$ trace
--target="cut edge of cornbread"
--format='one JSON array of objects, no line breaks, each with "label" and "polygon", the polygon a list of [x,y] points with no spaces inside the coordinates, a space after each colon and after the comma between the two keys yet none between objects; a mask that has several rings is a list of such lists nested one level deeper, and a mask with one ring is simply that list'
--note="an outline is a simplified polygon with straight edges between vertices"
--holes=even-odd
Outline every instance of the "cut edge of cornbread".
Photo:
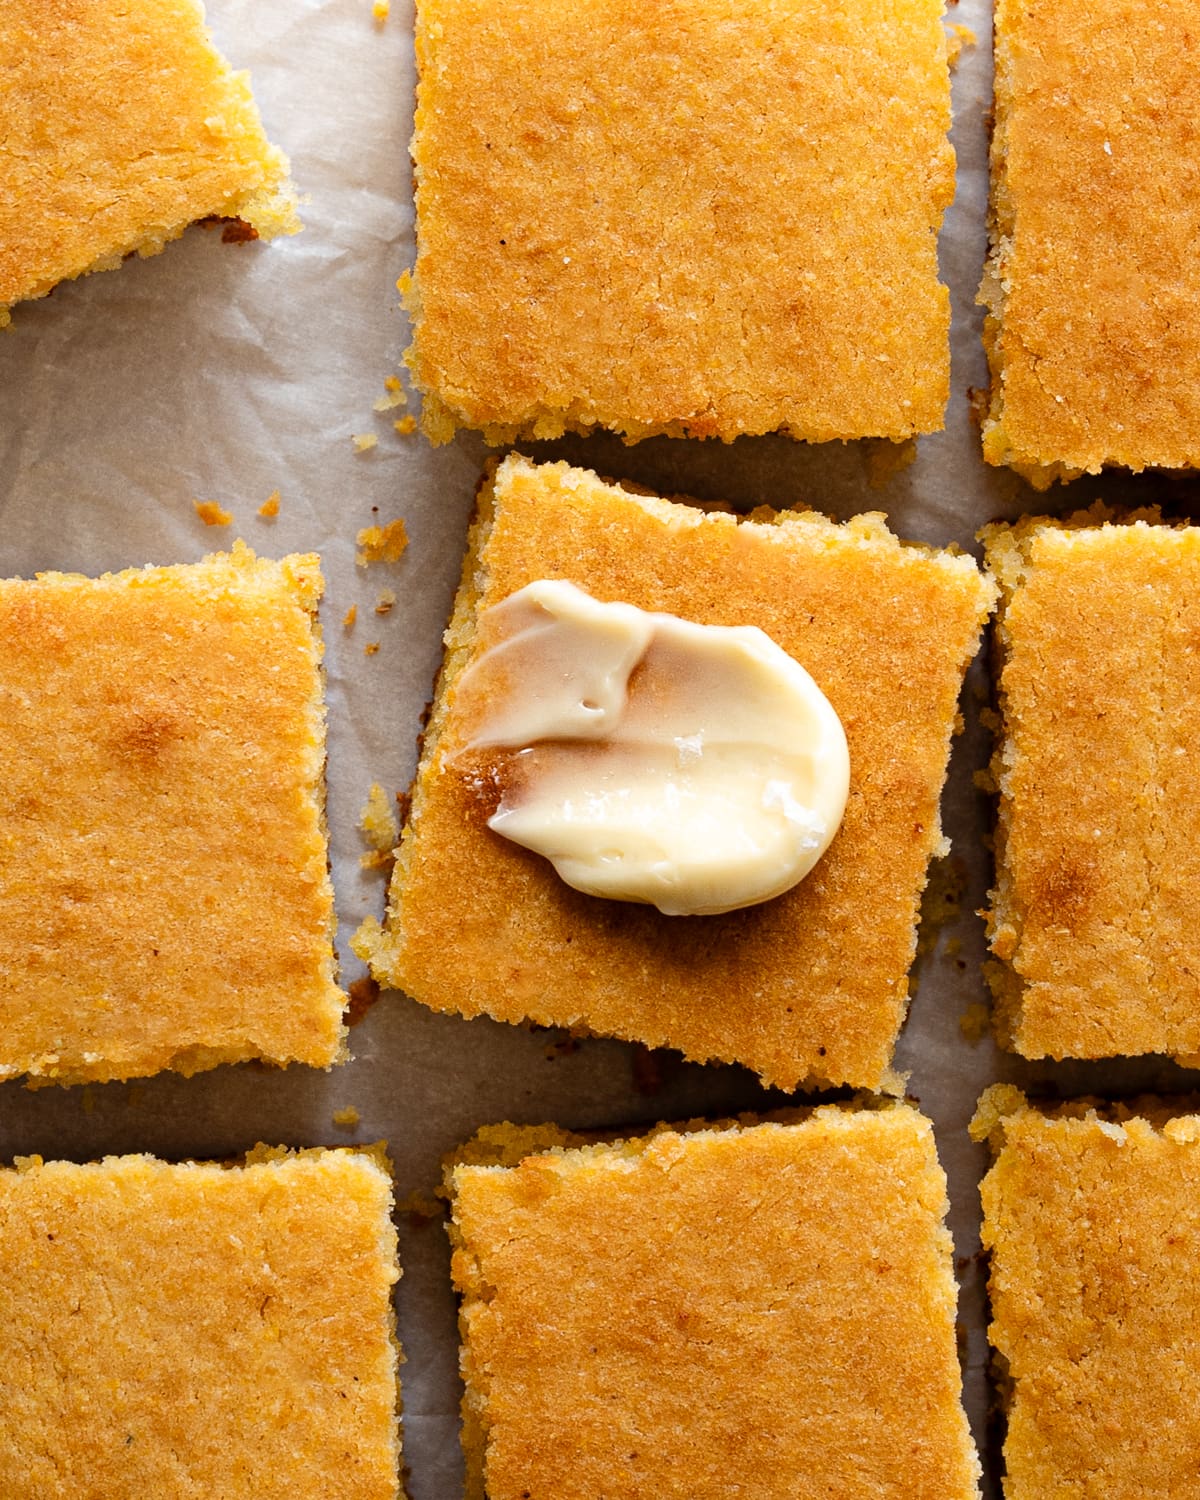
[{"label": "cut edge of cornbread", "polygon": [[[459,1301],[460,1371],[463,1381],[461,1442],[466,1463],[464,1500],[488,1500],[486,1461],[490,1434],[488,1382],[472,1356],[470,1313],[472,1302],[488,1300],[491,1292],[453,1210],[460,1173],[503,1174],[532,1158],[545,1160],[552,1175],[570,1172],[574,1165],[608,1161],[632,1165],[652,1151],[663,1150],[665,1158],[685,1149],[688,1138],[733,1136],[751,1131],[780,1131],[808,1125],[835,1132],[854,1129],[856,1121],[868,1113],[897,1117],[929,1137],[934,1169],[942,1182],[942,1200],[933,1234],[941,1250],[939,1295],[952,1312],[959,1298],[953,1270],[953,1241],[944,1219],[949,1208],[944,1175],[933,1146],[930,1121],[908,1100],[862,1093],[849,1100],[828,1104],[816,1104],[716,1120],[694,1118],[681,1122],[635,1127],[634,1131],[570,1131],[554,1124],[518,1125],[507,1122],[480,1128],[472,1138],[445,1157],[439,1196],[448,1202],[447,1232],[451,1242],[453,1278]],[[962,1425],[971,1493],[976,1494],[982,1469],[964,1417]]]},{"label": "cut edge of cornbread", "polygon": [[[431,774],[453,706],[455,685],[474,651],[480,602],[489,582],[483,557],[495,520],[494,495],[509,471],[556,470],[590,484],[612,487],[606,479],[566,463],[539,465],[514,452],[502,460],[490,459],[479,488],[477,514],[470,528],[461,578],[445,636],[445,653],[435,686],[433,703],[424,733],[388,893],[385,920],[368,915],[351,940],[352,949],[382,986],[406,989],[403,891],[413,859],[417,831],[435,779]],[[884,515],[869,512],[841,524],[814,510],[773,511],[763,506],[746,516],[728,516],[726,506],[688,502],[685,497],[664,498],[630,484],[620,484],[622,495],[666,520],[676,519],[684,506],[692,512],[687,524],[700,525],[717,514],[730,523],[803,528],[827,539],[838,538],[869,551],[884,551],[899,558],[919,556],[950,572],[972,577],[978,591],[975,642],[995,603],[996,586],[970,556],[953,548],[938,548],[902,540],[888,529]],[[941,824],[940,796],[949,768],[949,744],[962,725],[957,714],[947,726],[947,749],[933,818],[926,834],[927,849],[921,885],[913,894],[913,919],[907,960],[909,972],[917,950],[921,896],[928,885],[930,861],[950,852]],[[907,1076],[896,1072],[890,1051],[875,1077],[830,1078],[814,1069],[804,1072],[798,1080],[763,1078],[784,1087],[802,1086],[813,1089],[838,1086],[845,1082],[899,1096],[905,1092]],[[912,996],[908,988],[901,999],[891,1050],[903,1027]],[[571,1029],[586,1035],[589,1028],[580,1022]],[[667,1040],[655,1044],[679,1048],[680,1042]],[[692,1059],[712,1062],[711,1055]],[[970,649],[963,669],[975,652]]]},{"label": "cut edge of cornbread", "polygon": [[337,917],[330,871],[326,779],[327,746],[323,633],[317,610],[325,587],[318,553],[291,554],[277,560],[258,556],[242,539],[235,540],[230,551],[207,554],[197,564],[146,565],[95,576],[47,570],[36,574],[36,583],[88,586],[102,585],[117,590],[164,578],[178,578],[194,591],[201,583],[200,570],[208,570],[204,581],[215,599],[228,591],[260,586],[274,592],[281,584],[308,618],[313,653],[314,691],[304,709],[311,745],[299,779],[315,816],[325,861],[319,895],[328,902],[327,943],[316,978],[324,994],[324,1021],[330,1037],[317,1056],[297,1057],[268,1056],[248,1041],[229,1046],[190,1045],[171,1052],[161,1051],[151,1067],[144,1058],[131,1068],[116,1067],[101,1055],[81,1067],[61,1067],[55,1054],[28,1060],[28,1065],[0,1067],[0,1078],[26,1076],[28,1088],[121,1080],[169,1070],[188,1077],[227,1064],[255,1061],[282,1067],[297,1062],[327,1069],[349,1058],[344,1012],[349,999],[339,984],[336,948]]},{"label": "cut edge of cornbread", "polygon": [[[1012,876],[1005,857],[1013,815],[1010,775],[1017,753],[1009,733],[1009,709],[1003,682],[1011,641],[1007,620],[1009,607],[1029,574],[1029,543],[1043,530],[1063,533],[1151,526],[1184,529],[1188,522],[1165,522],[1158,507],[1119,510],[1097,500],[1089,508],[1060,517],[1026,516],[1013,523],[992,523],[977,534],[984,546],[986,565],[1000,592],[994,625],[995,656],[993,674],[998,716],[988,778],[998,800],[994,837],[994,887],[989,893],[989,906],[984,912],[988,942],[996,958],[986,962],[983,970],[993,997],[993,1027],[999,1046],[1030,1056],[1018,1045],[1025,982],[1012,961],[1019,947],[1024,917],[1014,898]],[[1174,1060],[1183,1066],[1200,1066],[1200,1058],[1193,1054],[1178,1054]]]}]

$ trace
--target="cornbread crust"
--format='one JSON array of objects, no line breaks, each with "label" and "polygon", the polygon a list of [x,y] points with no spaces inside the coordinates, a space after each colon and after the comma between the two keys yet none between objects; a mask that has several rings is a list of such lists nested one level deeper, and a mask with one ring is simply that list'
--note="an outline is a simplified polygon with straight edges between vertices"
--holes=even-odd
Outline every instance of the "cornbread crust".
[{"label": "cornbread crust", "polygon": [[[897,1086],[888,1064],[905,1008],[919,899],[931,855],[944,849],[937,812],[960,682],[994,592],[970,558],[901,545],[875,515],[839,526],[818,515],[761,513],[749,520],[628,492],[564,464],[536,466],[514,455],[484,484],[391,890],[387,927],[366,923],[354,943],[380,982],[399,987],[434,1009],[590,1030],[681,1050],[692,1058],[744,1062],[780,1088],[821,1079],[864,1087]],[[813,873],[770,903],[721,916],[671,919],[647,907],[586,897],[561,883],[548,863],[486,828],[496,797],[493,781],[476,765],[453,764],[465,738],[455,707],[456,685],[469,660],[491,642],[477,627],[480,612],[537,578],[567,578],[603,601],[619,600],[704,623],[760,626],[810,672],[841,718],[850,747],[851,789],[841,831]]]},{"label": "cornbread crust", "polygon": [[989,937],[1004,966],[991,966],[1000,1042],[1028,1057],[1099,1057],[1161,1053],[1186,1061],[1200,1050],[1200,847],[1200,794],[1191,757],[1200,689],[1195,643],[1200,626],[1200,528],[1163,526],[1156,511],[1138,512],[1116,524],[1113,513],[1099,506],[1063,521],[1035,517],[984,531],[988,562],[1003,591],[997,634],[1004,658],[998,686],[1004,728],[992,762],[1000,801]]},{"label": "cornbread crust", "polygon": [[950,1237],[942,1225],[947,1199],[929,1123],[914,1110],[901,1106],[873,1112],[821,1107],[799,1123],[710,1129],[662,1127],[645,1138],[589,1147],[552,1128],[495,1127],[465,1153],[500,1163],[451,1169],[453,1277],[461,1293],[467,1500],[636,1500],[725,1500],[732,1466],[741,1489],[761,1500],[856,1500],[862,1496],[964,1500],[977,1494],[978,1465],[961,1408]]},{"label": "cornbread crust", "polygon": [[387,1163],[382,1151],[316,1150],[292,1154],[259,1146],[240,1168],[193,1162],[172,1166],[145,1156],[111,1157],[90,1166],[26,1159],[0,1177],[0,1492],[45,1500],[133,1500],[145,1496],[233,1500],[395,1500],[399,1492],[398,1384],[391,1288],[399,1275]]},{"label": "cornbread crust", "polygon": [[1194,167],[1200,87],[1195,38],[1178,9],[1163,0],[1092,0],[1069,6],[1053,0],[997,0],[995,12],[995,130],[992,148],[991,254],[979,299],[988,307],[985,335],[992,375],[991,408],[982,433],[986,461],[1013,466],[1039,488],[1111,465],[1180,468],[1200,464],[1200,280],[1195,271],[1195,246],[1200,236],[1200,181]]},{"label": "cornbread crust", "polygon": [[211,216],[242,219],[263,239],[300,228],[285,155],[267,142],[246,74],[233,72],[211,43],[200,0],[6,0],[0,11],[0,56],[4,57],[5,85],[0,96],[0,275],[0,327],[8,323],[11,304],[46,295],[57,283],[93,271],[115,269],[127,255],[154,255],[196,221]]},{"label": "cornbread crust", "polygon": [[972,1133],[991,1136],[996,1161],[982,1184],[984,1245],[991,1253],[992,1340],[1006,1371],[1008,1429],[1005,1450],[1007,1500],[1094,1496],[1117,1500],[1171,1500],[1193,1493],[1200,1464],[1200,1305],[1194,1272],[1200,1252],[1200,1116],[1180,1113],[1169,1101],[1149,1101],[1144,1118],[1125,1109],[1099,1111],[1084,1101],[1047,1114],[1029,1105],[1015,1088],[999,1087],[985,1094]]},{"label": "cornbread crust", "polygon": [[480,428],[492,444],[607,426],[633,441],[657,433],[725,439],[777,430],[811,441],[877,436],[898,441],[941,428],[949,386],[949,294],[937,280],[936,233],[953,193],[949,79],[941,0],[830,0],[678,0],[650,6],[629,0],[419,0],[416,39],[420,75],[414,141],[418,250],[414,276],[401,282],[415,330],[407,361],[423,397],[422,428],[435,443],[449,440],[456,426]]},{"label": "cornbread crust", "polygon": [[315,554],[265,561],[240,544],[199,564],[135,570],[94,579],[54,573],[0,583],[0,949],[0,1078],[22,1074],[61,1082],[132,1077],[170,1068],[186,1073],[245,1058],[328,1066],[343,1054],[342,995],[335,978],[332,895],[324,829],[324,712],[316,610],[323,583]]}]

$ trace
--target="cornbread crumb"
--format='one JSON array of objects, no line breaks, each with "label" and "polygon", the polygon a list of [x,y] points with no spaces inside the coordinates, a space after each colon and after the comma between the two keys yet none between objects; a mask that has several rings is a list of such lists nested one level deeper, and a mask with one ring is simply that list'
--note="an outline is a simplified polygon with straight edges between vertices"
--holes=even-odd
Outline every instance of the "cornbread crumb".
[{"label": "cornbread crumb", "polygon": [[374,782],[369,790],[368,797],[360,817],[360,829],[372,847],[378,849],[390,849],[399,839],[399,830],[391,800],[380,784]]},{"label": "cornbread crumb", "polygon": [[260,560],[242,542],[197,564],[136,569],[96,578],[57,573],[0,582],[0,832],[0,1076],[73,1082],[139,1077],[169,1068],[185,1074],[249,1058],[327,1067],[343,1054],[343,995],[337,984],[332,939],[333,908],[324,820],[325,725],[316,612],[323,585],[316,555]]},{"label": "cornbread crumb", "polygon": [[381,24],[387,20],[390,13],[390,0],[373,0],[372,10],[375,21]]},{"label": "cornbread crumb", "polygon": [[193,502],[196,513],[206,526],[226,526],[231,524],[234,519],[232,512],[225,510],[218,502],[194,500]]},{"label": "cornbread crumb", "polygon": [[348,1105],[334,1111],[332,1117],[333,1124],[338,1128],[352,1130],[360,1124],[361,1118],[360,1113],[356,1107]]},{"label": "cornbread crumb", "polygon": [[962,1408],[945,1184],[928,1121],[906,1105],[883,1110],[817,1109],[792,1122],[666,1128],[637,1139],[589,1144],[554,1127],[489,1126],[448,1169],[454,1280],[462,1296],[463,1441],[469,1500],[654,1496],[656,1500],[728,1500],[732,1463],[742,1491],[758,1500],[794,1500],[798,1496],[976,1499],[979,1468]]},{"label": "cornbread crumb", "polygon": [[990,1140],[995,1162],[980,1187],[984,1208],[983,1245],[990,1253],[991,1340],[1004,1366],[1008,1424],[1004,1450],[1007,1500],[1043,1500],[1050,1495],[1178,1498],[1193,1493],[1200,1452],[1200,1368],[1193,1354],[1200,1341],[1200,1298],[1195,1277],[1200,1248],[1200,1117],[1173,1100],[1139,1099],[1129,1107],[1084,1100],[1041,1111],[1009,1085],[986,1092],[971,1134]]},{"label": "cornbread crumb", "polygon": [[6,0],[0,8],[0,56],[5,59],[4,87],[0,92],[0,141],[5,142],[4,190],[0,197],[0,328],[9,322],[12,304],[47,295],[57,284],[92,272],[116,269],[129,255],[154,256],[193,223],[212,218],[243,223],[255,238],[294,233],[300,228],[286,158],[266,139],[246,74],[233,71],[212,45],[199,0],[76,0],[48,5],[45,0]]},{"label": "cornbread crumb", "polygon": [[397,596],[393,590],[383,589],[380,593],[374,609],[375,614],[382,616],[389,614],[395,606]]},{"label": "cornbread crumb", "polygon": [[352,435],[352,442],[356,452],[363,453],[372,449],[377,446],[378,440],[377,435],[370,433]]},{"label": "cornbread crumb", "polygon": [[395,1500],[399,1486],[398,1365],[390,1291],[399,1275],[387,1163],[382,1151],[316,1150],[297,1153],[259,1146],[241,1167],[191,1162],[172,1165],[143,1156],[110,1157],[89,1166],[27,1158],[0,1174],[0,1351],[0,1492],[9,1497],[250,1496],[258,1500],[321,1500],[351,1493],[359,1500]]},{"label": "cornbread crumb", "polygon": [[394,421],[393,425],[396,432],[405,436],[410,435],[416,431],[417,425],[417,420],[411,413]]},{"label": "cornbread crumb", "polygon": [[974,31],[969,27],[960,23],[953,23],[948,28],[948,61],[951,69],[955,68],[964,49],[976,46],[978,40]]},{"label": "cornbread crumb", "polygon": [[374,404],[374,411],[383,412],[407,405],[407,395],[398,377],[390,376],[385,379],[385,394],[377,399]]},{"label": "cornbread crumb", "polygon": [[999,1041],[1028,1058],[1166,1054],[1180,1060],[1200,1051],[1200,846],[1200,783],[1194,769],[1195,726],[1200,712],[1200,527],[1163,525],[1156,510],[1123,517],[1099,505],[1063,520],[1036,517],[984,529],[987,559],[1003,593],[996,636],[1002,660],[998,686],[1004,726],[991,765],[1000,796],[996,843],[996,882],[987,923],[991,947],[1000,963],[989,966]]},{"label": "cornbread crumb", "polygon": [[1168,0],[1080,0],[998,0],[995,9],[995,126],[992,148],[991,250],[979,297],[988,310],[984,333],[991,372],[990,408],[983,430],[983,456],[991,464],[1012,466],[1039,489],[1111,466],[1177,468],[1200,467],[1200,264],[1195,253],[1200,201],[1195,132],[1200,113],[1200,73],[1180,10]]},{"label": "cornbread crumb", "polygon": [[373,656],[379,652],[381,643],[377,641],[365,643],[363,650],[364,655],[369,657]]},{"label": "cornbread crumb", "polygon": [[274,518],[279,514],[281,499],[280,491],[276,489],[258,509],[257,515],[266,519]]},{"label": "cornbread crumb", "polygon": [[767,6],[679,0],[667,14],[638,0],[491,0],[418,0],[416,42],[420,73],[413,152],[417,178],[417,257],[413,276],[399,284],[415,330],[406,360],[423,398],[422,427],[432,442],[449,441],[457,427],[478,428],[493,445],[607,426],[633,442],[656,433],[723,439],[778,430],[810,442],[876,436],[901,440],[941,428],[949,386],[949,294],[937,280],[936,234],[955,187],[942,0],[775,0]]},{"label": "cornbread crumb", "polygon": [[352,628],[355,624],[357,619],[357,604],[351,604],[342,617],[342,623],[344,628],[348,630]]},{"label": "cornbread crumb", "polygon": [[[945,851],[937,814],[961,679],[995,592],[970,558],[900,544],[876,515],[837,525],[815,513],[771,513],[754,521],[629,492],[565,464],[537,465],[513,455],[483,484],[408,820],[391,886],[386,928],[364,923],[353,945],[378,978],[435,1009],[595,1032],[680,1050],[695,1060],[741,1061],[781,1088],[814,1078],[872,1088],[900,1086],[889,1061],[907,1003],[918,905],[932,855]],[[850,741],[851,792],[842,827],[817,869],[795,888],[763,905],[722,916],[679,919],[630,903],[598,901],[566,887],[546,861],[491,832],[486,767],[463,757],[466,726],[455,705],[459,676],[486,641],[479,622],[489,607],[538,577],[564,578],[602,598],[680,612],[702,624],[757,624],[808,669],[839,713]]]},{"label": "cornbread crumb", "polygon": [[400,559],[409,544],[404,520],[398,518],[381,526],[374,525],[361,529],[356,536],[357,547],[356,564],[363,567],[376,562],[394,563]]}]

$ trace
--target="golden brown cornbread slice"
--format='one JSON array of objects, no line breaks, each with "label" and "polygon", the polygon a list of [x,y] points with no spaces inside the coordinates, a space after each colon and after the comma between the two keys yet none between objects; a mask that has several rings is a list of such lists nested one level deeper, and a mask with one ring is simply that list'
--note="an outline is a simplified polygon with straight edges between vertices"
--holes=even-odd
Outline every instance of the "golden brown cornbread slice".
[{"label": "golden brown cornbread slice", "polygon": [[323,818],[325,738],[316,608],[323,586],[316,555],[261,560],[242,543],[195,565],[133,570],[96,579],[47,572],[33,581],[0,581],[0,978],[0,1075],[64,1080],[127,1078],[170,1067],[185,1072],[252,1057],[327,1066],[340,1056],[344,997],[335,980],[332,897]]},{"label": "golden brown cornbread slice", "polygon": [[660,432],[726,439],[780,429],[813,441],[876,436],[900,440],[941,427],[948,389],[948,294],[937,278],[936,233],[953,193],[949,82],[941,0],[772,0],[678,0],[652,5],[623,0],[422,0],[417,6],[418,98],[413,153],[417,174],[418,260],[405,296],[415,324],[409,363],[424,397],[423,429],[435,441],[447,441],[457,426],[481,428],[490,442],[608,426],[633,440]]},{"label": "golden brown cornbread slice", "polygon": [[1191,759],[1200,695],[1200,529],[1158,525],[1155,511],[1117,525],[1098,507],[1063,522],[1037,518],[986,530],[987,557],[1004,593],[998,633],[1004,657],[999,686],[1004,729],[992,765],[1000,795],[996,887],[990,919],[991,946],[1007,967],[993,972],[1002,1042],[1029,1057],[1098,1057],[1155,1052],[1183,1056],[1200,1052],[1200,792]]},{"label": "golden brown cornbread slice", "polygon": [[169,1165],[145,1156],[111,1157],[90,1166],[28,1159],[0,1176],[0,1493],[44,1500],[394,1500],[399,1491],[398,1352],[392,1333],[391,1287],[399,1276],[387,1162],[381,1151],[318,1150],[294,1154],[258,1147],[244,1166]]},{"label": "golden brown cornbread slice", "polygon": [[1193,17],[1165,0],[1088,0],[1073,6],[1053,0],[997,0],[995,15],[995,131],[992,150],[992,251],[979,299],[990,309],[985,336],[992,372],[991,406],[984,428],[984,455],[991,464],[1011,464],[1040,488],[1108,465],[1184,467],[1200,464],[1200,281],[1194,249],[1200,236],[1200,181],[1195,168],[1200,82]]},{"label": "golden brown cornbread slice", "polygon": [[[629,493],[584,471],[511,457],[485,485],[447,641],[448,648],[392,886],[387,929],[369,922],[356,941],[377,977],[436,1009],[569,1026],[680,1049],[693,1058],[744,1062],[782,1088],[818,1078],[873,1088],[888,1079],[892,1048],[904,1014],[919,899],[931,855],[942,848],[938,808],[960,682],[994,593],[970,558],[901,545],[875,515],[840,526],[815,513],[763,514],[751,520]],[[805,881],[769,903],[717,917],[667,918],[651,908],[583,896],[560,881],[549,863],[488,830],[495,792],[470,766],[453,763],[465,736],[456,709],[456,683],[469,660],[490,641],[478,628],[479,613],[537,578],[567,578],[600,599],[671,612],[701,623],[759,626],[807,668],[841,717],[850,746],[851,786],[845,819],[829,851]]]},{"label": "golden brown cornbread slice", "polygon": [[991,1339],[1004,1365],[1008,1398],[1006,1500],[1101,1497],[1105,1500],[1177,1500],[1194,1493],[1200,1462],[1200,1308],[1195,1269],[1200,1252],[1200,1118],[1173,1110],[1169,1101],[1150,1101],[1147,1119],[1122,1109],[1099,1113],[1085,1102],[1046,1114],[1028,1105],[1016,1089],[1001,1086],[985,1093],[972,1133],[992,1136],[996,1162],[983,1183],[984,1245],[991,1253]]},{"label": "golden brown cornbread slice", "polygon": [[6,0],[0,8],[0,53],[5,71],[0,106],[0,324],[7,324],[11,304],[47,294],[58,282],[92,271],[116,268],[129,254],[152,255],[196,220],[212,216],[243,219],[262,238],[299,229],[285,156],[267,142],[245,73],[233,73],[210,41],[200,0]]},{"label": "golden brown cornbread slice", "polygon": [[941,1224],[948,1202],[929,1123],[909,1107],[874,1112],[822,1107],[800,1123],[677,1131],[666,1126],[644,1139],[573,1149],[570,1136],[506,1126],[485,1132],[484,1153],[502,1165],[459,1165],[452,1170],[454,1279],[462,1295],[464,1430],[470,1500],[725,1500],[737,1488],[758,1500],[965,1500],[976,1495],[978,1466],[960,1403],[950,1238]]}]

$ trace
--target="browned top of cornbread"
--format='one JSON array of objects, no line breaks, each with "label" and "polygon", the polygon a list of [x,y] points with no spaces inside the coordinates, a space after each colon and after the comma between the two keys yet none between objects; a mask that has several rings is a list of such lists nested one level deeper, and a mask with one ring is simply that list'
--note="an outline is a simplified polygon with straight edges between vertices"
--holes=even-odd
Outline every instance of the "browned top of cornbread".
[{"label": "browned top of cornbread", "polygon": [[165,1163],[143,1156],[112,1158],[90,1165],[28,1160],[0,1180],[0,1493],[48,1500],[216,1500],[394,1500],[398,1493],[397,1354],[392,1337],[391,1287],[399,1275],[386,1160],[351,1151],[275,1152],[259,1147],[244,1167]]},{"label": "browned top of cornbread", "polygon": [[977,1464],[961,1408],[945,1188],[928,1122],[908,1107],[875,1112],[820,1108],[805,1123],[679,1133],[666,1129],[627,1144],[546,1151],[544,1133],[509,1129],[508,1166],[460,1166],[452,1172],[456,1282],[463,1296],[464,1439],[470,1500],[643,1500],[725,1500],[735,1489],[762,1500],[859,1500],[861,1496],[961,1500],[976,1495]]},{"label": "browned top of cornbread", "polygon": [[1200,1251],[1200,1117],[1173,1117],[1165,1100],[1154,1118],[1103,1118],[1084,1104],[1050,1116],[1028,1106],[1016,1090],[1003,1088],[985,1094],[977,1133],[993,1132],[997,1160],[983,1183],[984,1246],[991,1251],[992,1342],[1007,1363],[1009,1394],[1006,1500],[1045,1500],[1051,1496],[1104,1496],[1108,1500],[1176,1500],[1193,1492],[1200,1463],[1200,1370],[1194,1354],[1200,1339],[1200,1303],[1195,1270]]},{"label": "browned top of cornbread", "polygon": [[1064,522],[1035,518],[986,531],[987,556],[1004,592],[999,635],[1005,658],[999,683],[1005,728],[992,766],[1001,797],[991,941],[1009,967],[996,975],[1001,1038],[1029,1057],[1093,1057],[1148,1053],[1200,1053],[1200,792],[1191,755],[1200,703],[1200,529],[1159,526],[1153,511],[1125,524],[1111,524],[1100,507]]},{"label": "browned top of cornbread", "polygon": [[983,450],[989,462],[1013,464],[1040,486],[1106,465],[1181,467],[1200,463],[1200,280],[1194,251],[1200,236],[1200,179],[1195,166],[1200,87],[1196,36],[1177,7],[1164,0],[1088,0],[1075,6],[1052,0],[997,0],[992,255],[981,296],[992,312],[988,334],[993,386]]},{"label": "browned top of cornbread", "polygon": [[634,438],[658,432],[725,438],[780,429],[810,440],[880,436],[899,440],[940,428],[948,389],[948,295],[937,279],[936,232],[953,192],[949,84],[940,0],[772,0],[678,0],[648,6],[632,0],[419,0],[416,19],[420,81],[413,152],[417,171],[418,258],[408,301],[415,325],[410,364],[425,396],[424,430],[442,441],[459,425],[482,428],[493,442],[605,425]]},{"label": "browned top of cornbread", "polygon": [[[693,1058],[743,1061],[783,1088],[814,1077],[875,1088],[884,1080],[905,1006],[917,908],[930,855],[940,847],[938,808],[960,680],[993,594],[970,558],[905,547],[873,516],[839,526],[814,513],[771,515],[751,521],[628,493],[580,470],[510,458],[485,488],[448,639],[448,653],[392,888],[388,929],[364,931],[358,944],[379,977],[435,1008],[574,1026],[683,1050]],[[548,862],[487,830],[495,792],[473,765],[451,763],[464,738],[455,710],[455,685],[470,656],[490,643],[477,629],[477,613],[541,577],[568,579],[597,596],[712,624],[760,626],[807,668],[841,717],[849,742],[852,784],[842,829],[814,871],[794,889],[766,904],[721,916],[673,919],[647,907],[583,896],[561,882]]]},{"label": "browned top of cornbread", "polygon": [[264,237],[298,228],[284,155],[267,142],[245,73],[233,73],[209,40],[201,0],[6,0],[0,8],[0,52],[5,68],[0,111],[0,325],[8,321],[8,305],[47,293],[58,282],[92,270],[114,268],[129,253],[154,254],[192,222],[211,215],[242,218]]},{"label": "browned top of cornbread", "polygon": [[0,583],[0,950],[0,1077],[23,1073],[66,1081],[129,1077],[171,1067],[187,1071],[250,1057],[328,1065],[339,1055],[344,997],[335,982],[323,807],[324,721],[315,612],[323,584],[316,555],[263,561],[239,543],[232,555],[215,555],[196,565],[135,570],[96,579],[58,573]]}]

